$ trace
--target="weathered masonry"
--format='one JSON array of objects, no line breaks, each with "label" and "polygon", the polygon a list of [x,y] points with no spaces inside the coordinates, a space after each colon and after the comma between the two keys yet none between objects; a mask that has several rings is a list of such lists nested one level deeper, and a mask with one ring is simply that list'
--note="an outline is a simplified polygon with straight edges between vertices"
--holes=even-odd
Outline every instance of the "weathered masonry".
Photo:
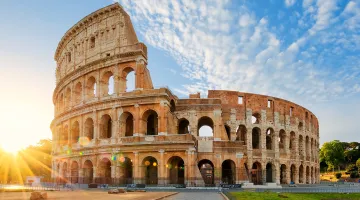
[{"label": "weathered masonry", "polygon": [[[139,42],[129,16],[117,2],[92,13],[81,20],[65,33],[56,50],[55,59],[57,63],[56,74],[56,87],[53,94],[53,100],[55,107],[55,117],[51,125],[54,143],[53,147],[52,176],[57,182],[122,184],[139,183],[164,185],[173,184],[185,184],[189,186],[217,185],[221,182],[230,184],[234,183],[251,182],[255,184],[276,183],[319,183],[319,127],[317,117],[308,110],[291,102],[279,98],[235,91],[209,90],[207,98],[200,98],[200,94],[192,94],[186,99],[180,99],[166,88],[154,88],[147,64],[147,46]],[[135,83],[129,83],[128,75],[132,73],[135,77]],[[135,85],[135,89],[129,90],[130,84]]]}]

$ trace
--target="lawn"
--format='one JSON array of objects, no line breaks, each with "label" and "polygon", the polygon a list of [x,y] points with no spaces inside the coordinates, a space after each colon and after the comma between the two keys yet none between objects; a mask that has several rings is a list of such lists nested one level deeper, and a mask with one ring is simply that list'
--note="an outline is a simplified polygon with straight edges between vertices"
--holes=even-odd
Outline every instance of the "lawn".
[{"label": "lawn", "polygon": [[230,192],[230,194],[234,197],[236,197],[236,200],[282,200],[286,199],[293,200],[345,200],[349,199],[358,200],[360,199],[360,193],[345,194],[333,193],[284,193],[264,192]]}]

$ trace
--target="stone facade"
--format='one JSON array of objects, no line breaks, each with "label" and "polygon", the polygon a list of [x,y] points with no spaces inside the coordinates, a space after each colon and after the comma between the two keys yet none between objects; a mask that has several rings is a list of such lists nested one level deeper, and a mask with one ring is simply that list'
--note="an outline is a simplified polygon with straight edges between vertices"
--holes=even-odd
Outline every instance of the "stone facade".
[{"label": "stone facade", "polygon": [[[217,185],[222,182],[229,183],[252,182],[256,184],[263,184],[267,182],[279,183],[319,183],[319,127],[317,117],[306,109],[291,102],[274,97],[233,91],[209,90],[207,98],[200,98],[200,94],[190,94],[189,99],[180,99],[167,88],[154,89],[147,65],[147,47],[138,40],[129,16],[117,2],[90,14],[81,20],[68,31],[61,40],[56,51],[55,58],[57,63],[56,76],[56,87],[53,94],[53,100],[55,107],[55,117],[51,125],[53,136],[53,148],[52,177],[58,182],[123,184],[132,183],[140,183],[164,185],[173,184],[185,184],[189,186]],[[135,72],[135,90],[127,92],[127,77],[130,72]],[[206,126],[212,129],[212,136],[202,136],[200,128]],[[115,81],[110,84],[110,77]]]}]

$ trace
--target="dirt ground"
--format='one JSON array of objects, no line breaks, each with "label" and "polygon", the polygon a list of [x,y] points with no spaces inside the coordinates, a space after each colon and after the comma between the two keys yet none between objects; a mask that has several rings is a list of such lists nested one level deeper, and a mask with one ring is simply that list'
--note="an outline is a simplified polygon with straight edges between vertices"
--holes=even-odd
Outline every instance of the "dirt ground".
[{"label": "dirt ground", "polygon": [[[47,192],[48,196],[48,200],[99,200],[97,199],[106,200],[120,200],[118,199],[125,200],[154,200],[174,194],[176,192],[131,192],[120,194],[107,194],[107,191],[89,191],[85,190],[83,191],[63,191]],[[0,200],[29,200],[32,192],[0,192]]]}]

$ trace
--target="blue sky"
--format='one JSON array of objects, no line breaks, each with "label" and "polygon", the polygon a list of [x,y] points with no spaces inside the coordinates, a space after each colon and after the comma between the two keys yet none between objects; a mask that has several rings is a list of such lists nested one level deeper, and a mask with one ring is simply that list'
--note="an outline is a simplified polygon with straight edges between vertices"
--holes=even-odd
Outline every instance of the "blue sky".
[{"label": "blue sky", "polygon": [[[189,92],[201,92],[204,97],[207,89],[229,89],[270,95],[287,99],[310,109],[320,120],[320,143],[336,139],[347,141],[360,141],[359,129],[360,109],[360,1],[322,0],[260,0],[256,1],[234,0],[195,1],[189,0],[173,1],[151,0],[138,1],[120,0],[120,3],[130,15],[139,39],[148,46],[149,58],[149,68],[155,87],[167,86],[180,97],[186,97]],[[114,2],[110,0],[74,0],[51,1],[46,0],[22,1],[0,1],[0,76],[1,80],[0,119],[3,124],[0,128],[0,145],[5,146],[15,141],[24,145],[34,143],[41,138],[51,137],[49,125],[53,117],[52,92],[55,86],[55,70],[54,53],[58,43],[65,32],[78,21],[92,12]],[[19,140],[19,134],[25,139]]]}]

